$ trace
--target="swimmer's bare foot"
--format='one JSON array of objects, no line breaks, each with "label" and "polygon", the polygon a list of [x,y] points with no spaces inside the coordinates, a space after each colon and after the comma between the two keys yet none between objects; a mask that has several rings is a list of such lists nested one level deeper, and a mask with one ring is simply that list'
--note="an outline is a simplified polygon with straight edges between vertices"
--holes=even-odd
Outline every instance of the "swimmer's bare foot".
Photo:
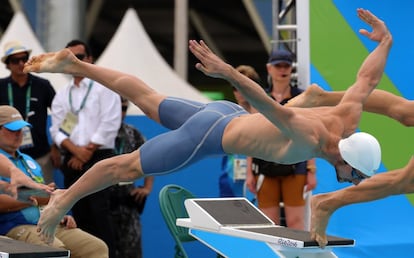
[{"label": "swimmer's bare foot", "polygon": [[328,241],[326,235],[326,230],[330,217],[334,211],[331,207],[327,202],[328,196],[330,194],[319,194],[313,196],[311,202],[311,238],[316,241],[317,241],[320,247],[323,248],[327,245]]},{"label": "swimmer's bare foot", "polygon": [[320,106],[320,98],[326,93],[321,87],[316,84],[312,84],[301,94],[291,99],[287,104],[288,106],[295,107],[307,108],[312,107]]},{"label": "swimmer's bare foot", "polygon": [[42,239],[45,243],[50,244],[53,242],[55,235],[56,228],[64,216],[69,210],[71,206],[65,204],[65,201],[63,201],[63,195],[66,190],[55,190],[52,194],[48,204],[44,209],[41,214],[40,218],[38,222],[37,229]]},{"label": "swimmer's bare foot", "polygon": [[56,52],[47,53],[32,57],[24,66],[24,72],[28,73],[31,72],[42,73],[44,72],[57,73],[76,74],[76,64],[80,62],[73,54],[69,49],[63,49],[62,51]]}]

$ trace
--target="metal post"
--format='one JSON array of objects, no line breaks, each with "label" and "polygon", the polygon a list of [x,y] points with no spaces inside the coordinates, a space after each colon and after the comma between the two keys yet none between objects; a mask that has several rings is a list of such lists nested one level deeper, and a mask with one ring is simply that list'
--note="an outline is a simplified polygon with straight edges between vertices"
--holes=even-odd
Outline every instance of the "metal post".
[{"label": "metal post", "polygon": [[78,0],[61,0],[57,1],[51,0],[39,0],[37,3],[37,18],[36,31],[38,32],[40,40],[46,51],[54,51],[62,49],[69,40],[76,38],[82,39],[83,32],[82,30],[85,19],[85,11],[84,9],[85,5],[84,1]]},{"label": "metal post", "polygon": [[188,56],[187,45],[188,47],[188,0],[176,0],[175,3],[174,28],[175,33],[174,34],[174,68],[177,73],[182,79],[187,80]]}]

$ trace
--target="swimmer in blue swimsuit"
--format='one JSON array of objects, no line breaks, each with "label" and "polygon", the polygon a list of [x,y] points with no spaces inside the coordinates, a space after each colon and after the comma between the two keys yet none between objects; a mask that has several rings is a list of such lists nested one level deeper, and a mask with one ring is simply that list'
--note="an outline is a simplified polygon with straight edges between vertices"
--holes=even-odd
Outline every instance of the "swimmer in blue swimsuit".
[{"label": "swimmer in blue swimsuit", "polygon": [[[224,130],[227,124],[234,118],[247,113],[243,108],[236,104],[228,101],[218,101],[205,104],[193,101],[183,99],[168,97],[159,105],[159,115],[161,124],[172,131],[162,134],[151,139],[140,149],[142,170],[144,174],[158,175],[175,171],[208,156],[225,154],[221,144]],[[157,157],[163,157],[162,163]],[[170,114],[181,114],[178,116]],[[162,144],[163,148],[159,148]]]},{"label": "swimmer in blue swimsuit", "polygon": [[[299,108],[282,106],[268,97],[261,87],[215,55],[203,41],[198,42],[193,40],[189,41],[189,49],[200,61],[195,67],[209,76],[224,79],[230,82],[260,113],[248,114],[237,105],[222,101],[204,104],[165,96],[155,91],[137,77],[113,70],[84,62],[78,59],[67,49],[34,57],[25,64],[24,72],[57,72],[87,77],[100,83],[126,97],[141,109],[149,118],[168,127],[170,131],[146,142],[142,147],[131,153],[118,156],[98,162],[68,189],[55,191],[48,205],[44,210],[38,224],[40,232],[48,243],[53,240],[55,229],[62,217],[76,201],[91,193],[122,181],[131,181],[146,175],[163,174],[177,170],[207,156],[226,153],[236,153],[285,164],[291,164],[317,157],[327,159],[336,169],[338,182],[350,182],[357,184],[362,180],[373,175],[380,165],[381,157],[380,146],[374,137],[365,133],[355,133],[362,111],[363,104],[381,79],[388,54],[392,44],[392,37],[384,23],[367,10],[358,9],[357,13],[360,18],[373,28],[372,32],[361,29],[361,34],[379,43],[363,62],[353,85],[349,87],[340,103],[334,107]],[[160,155],[164,157],[163,163],[153,160]]]}]

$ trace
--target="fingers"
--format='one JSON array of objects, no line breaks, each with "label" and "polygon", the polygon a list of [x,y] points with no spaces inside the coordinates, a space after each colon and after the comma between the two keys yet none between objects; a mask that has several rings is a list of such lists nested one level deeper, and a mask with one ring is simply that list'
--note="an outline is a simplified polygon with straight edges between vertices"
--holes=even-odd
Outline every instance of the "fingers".
[{"label": "fingers", "polygon": [[319,235],[316,239],[316,240],[321,248],[324,249],[328,243],[327,239],[325,237],[321,237]]},{"label": "fingers", "polygon": [[36,65],[37,61],[39,58],[37,56],[33,56],[35,57],[31,57],[25,64],[24,67],[23,72],[27,73],[32,72],[36,72],[38,69],[38,65]]},{"label": "fingers", "polygon": [[205,41],[200,40],[200,42],[198,42],[195,40],[190,40],[190,46],[189,46],[192,53],[201,61],[202,61],[205,56],[211,51],[204,42]]},{"label": "fingers", "polygon": [[33,206],[38,206],[38,202],[36,198],[34,196],[30,196],[29,199],[31,202]]},{"label": "fingers", "polygon": [[49,185],[39,184],[39,189],[44,191],[48,193],[52,193],[55,189],[55,186]]},{"label": "fingers", "polygon": [[324,249],[328,243],[326,236],[323,236],[316,234],[316,232],[312,230],[311,233],[311,239],[315,240],[318,244],[320,247],[320,248]]},{"label": "fingers", "polygon": [[356,10],[357,11],[359,18],[366,22],[367,23],[371,25],[377,20],[379,19],[374,15],[368,10],[367,10],[360,8]]},{"label": "fingers", "polygon": [[56,187],[56,183],[54,182],[52,182],[47,185],[48,186],[53,189],[57,188]]},{"label": "fingers", "polygon": [[53,192],[55,188],[51,187],[51,186],[38,183],[37,183],[33,181],[32,180],[33,184],[31,184],[25,185],[30,188],[46,191],[44,192],[48,193],[52,193]]},{"label": "fingers", "polygon": [[200,40],[200,45],[205,52],[208,53],[212,52],[210,49],[203,40]]},{"label": "fingers", "polygon": [[360,29],[359,32],[360,34],[368,37],[370,36],[370,34],[367,30],[363,29]]},{"label": "fingers", "polygon": [[201,72],[206,73],[207,71],[204,66],[200,63],[196,63],[195,67],[197,67],[195,68],[201,71]]},{"label": "fingers", "polygon": [[16,199],[17,199],[18,195],[17,189],[16,185],[12,184],[7,184],[3,190],[3,191],[11,196]]},{"label": "fingers", "polygon": [[65,226],[65,228],[69,229],[76,228],[77,226],[77,225],[73,217],[68,215],[65,215],[62,219],[60,223],[61,224]]},{"label": "fingers", "polygon": [[368,10],[358,9],[358,17],[372,27],[372,31],[370,32],[364,29],[360,29],[359,32],[360,34],[365,36],[374,41],[381,42],[379,41],[388,40],[392,40],[391,34],[389,33],[387,28],[384,22],[378,18]]},{"label": "fingers", "polygon": [[200,71],[206,74],[207,72],[207,70],[203,63],[206,59],[206,55],[210,52],[212,52],[210,50],[204,42],[205,41],[200,40],[200,42],[198,42],[195,40],[190,40],[189,42],[189,46],[190,50],[196,58],[200,60],[200,63],[196,63],[195,67]]}]

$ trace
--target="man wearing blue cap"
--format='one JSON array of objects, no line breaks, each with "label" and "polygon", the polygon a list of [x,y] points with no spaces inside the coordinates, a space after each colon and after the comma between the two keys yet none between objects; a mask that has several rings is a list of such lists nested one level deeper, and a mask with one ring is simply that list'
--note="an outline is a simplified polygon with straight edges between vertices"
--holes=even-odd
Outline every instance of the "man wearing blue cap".
[{"label": "man wearing blue cap", "polygon": [[[51,192],[52,188],[42,184],[38,184],[34,182],[20,171],[14,164],[3,155],[0,155],[0,176],[10,177],[10,184],[4,182],[0,182],[0,193],[6,193],[16,197],[17,191],[17,187],[22,186],[26,186],[32,188],[43,190],[46,192]],[[4,105],[0,105],[0,133],[3,133],[5,131],[15,131],[20,129],[26,126],[32,126],[23,120],[19,112],[13,107]]]},{"label": "man wearing blue cap", "polygon": [[32,127],[30,123],[24,121],[20,113],[14,108],[10,106],[4,105],[0,107],[0,126],[1,126],[11,131],[17,131],[21,130],[24,126]]}]

